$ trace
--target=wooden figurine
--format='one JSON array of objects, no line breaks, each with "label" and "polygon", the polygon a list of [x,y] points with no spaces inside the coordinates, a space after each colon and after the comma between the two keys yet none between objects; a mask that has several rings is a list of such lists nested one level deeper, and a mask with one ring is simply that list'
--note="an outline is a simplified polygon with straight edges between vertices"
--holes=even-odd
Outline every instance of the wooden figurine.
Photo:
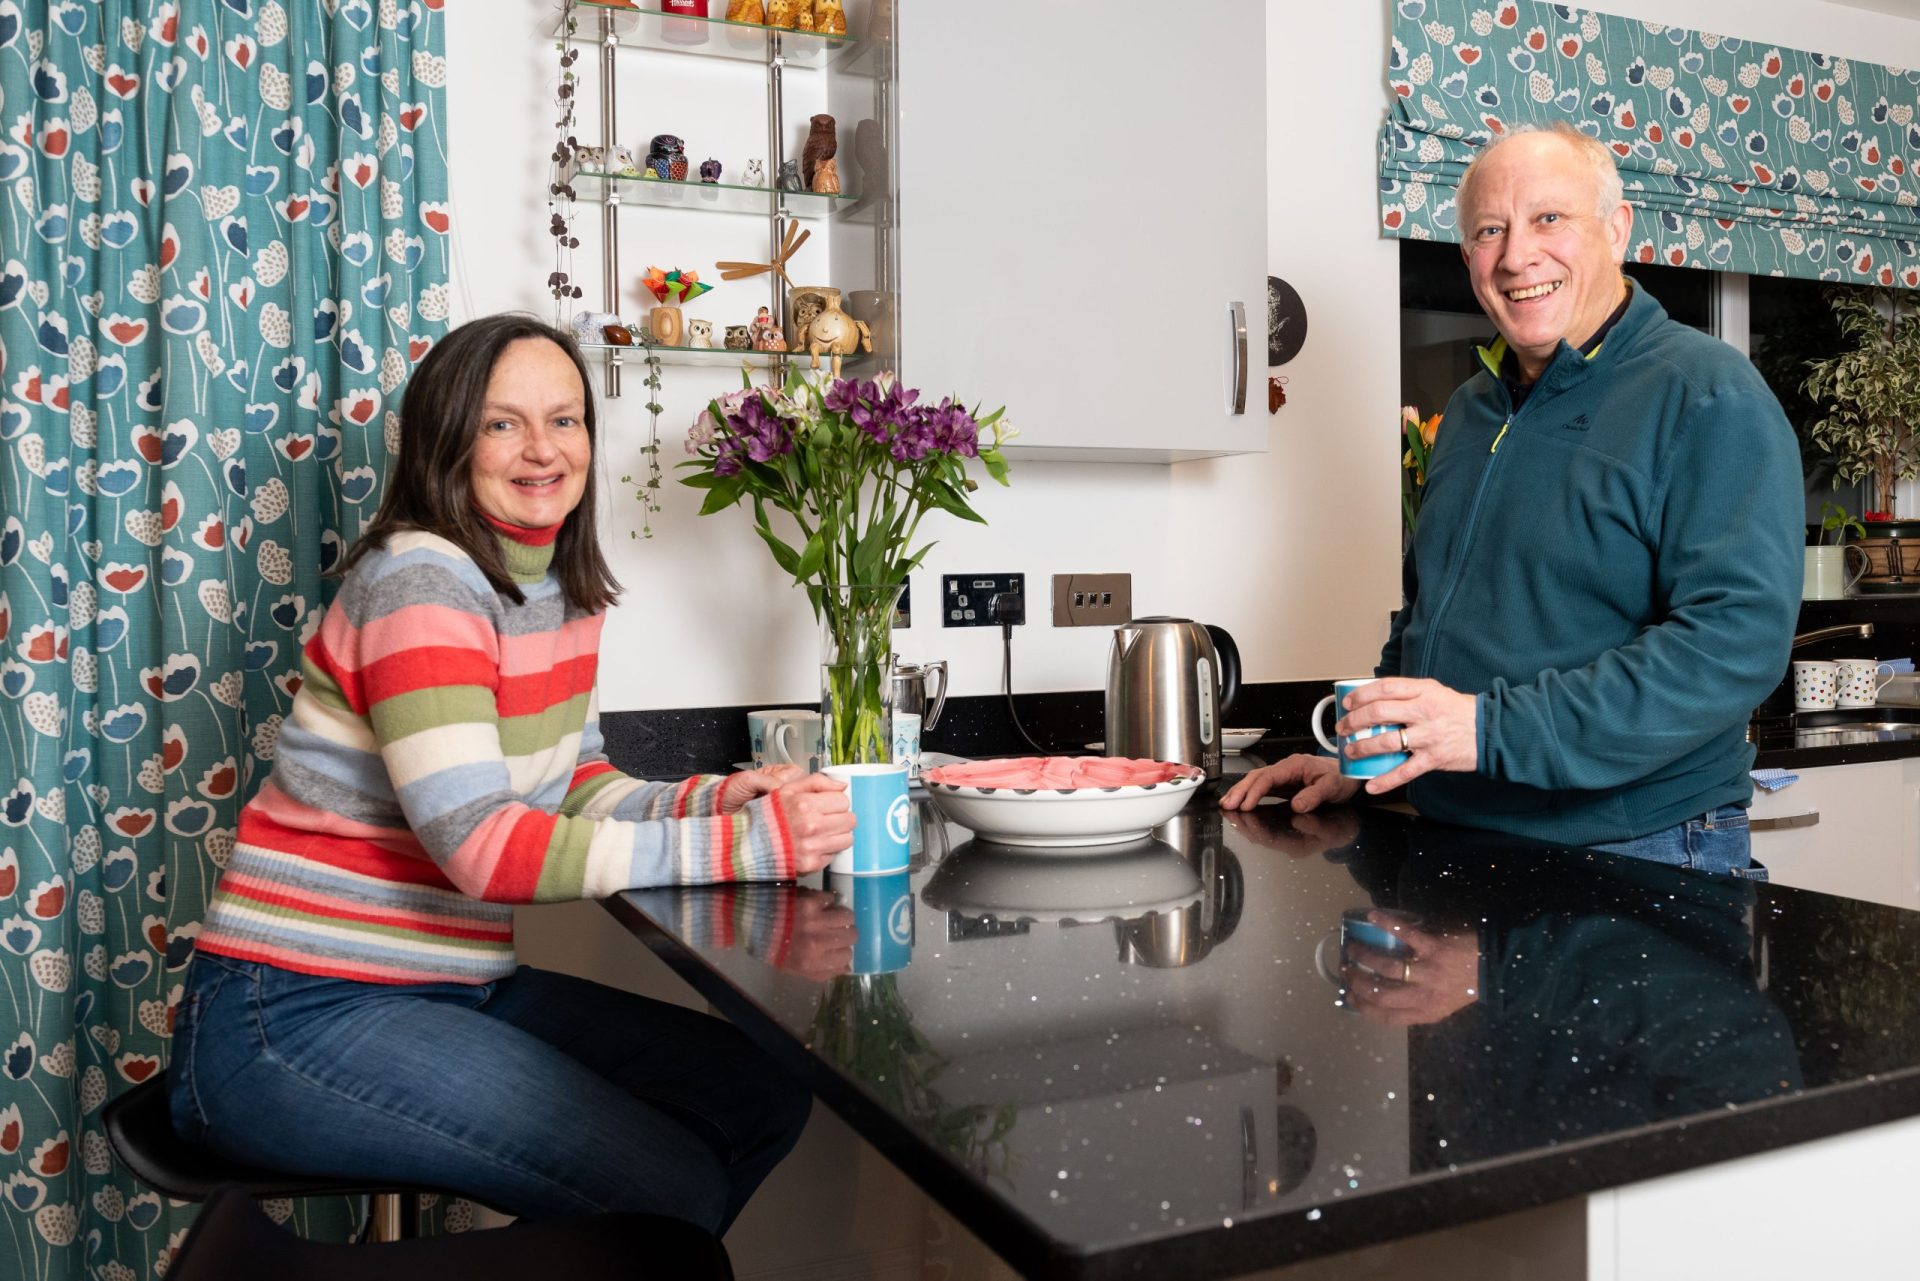
[{"label": "wooden figurine", "polygon": [[837,36],[844,36],[847,32],[847,21],[841,0],[814,0],[814,29],[821,34]]},{"label": "wooden figurine", "polygon": [[680,346],[684,331],[684,318],[679,306],[663,304],[652,307],[648,314],[652,342],[657,345],[668,346]]},{"label": "wooden figurine", "polygon": [[713,348],[712,321],[703,319],[689,319],[685,322],[688,341],[686,345],[692,348],[707,349]]},{"label": "wooden figurine", "polygon": [[760,24],[765,22],[766,16],[763,0],[729,0],[726,17],[729,22]]},{"label": "wooden figurine", "polygon": [[809,134],[803,150],[801,176],[808,190],[819,190],[813,184],[817,167],[820,162],[835,157],[837,153],[837,135],[834,116],[822,113],[811,117]]},{"label": "wooden figurine", "polygon": [[803,0],[766,0],[766,25],[790,29],[797,27],[799,7]]},{"label": "wooden figurine", "polygon": [[812,189],[816,194],[839,194],[841,190],[837,174],[837,161],[829,157],[819,165],[815,172]]},{"label": "wooden figurine", "polygon": [[810,353],[810,367],[815,370],[820,369],[820,357],[823,352],[830,355],[831,376],[838,379],[841,372],[842,357],[860,348],[870,353],[873,349],[870,328],[864,323],[841,311],[837,295],[826,298],[825,307],[811,322],[798,342]]},{"label": "wooden figurine", "polygon": [[815,30],[814,15],[812,5],[806,0],[800,0],[796,16],[795,29],[799,31],[811,33]]}]

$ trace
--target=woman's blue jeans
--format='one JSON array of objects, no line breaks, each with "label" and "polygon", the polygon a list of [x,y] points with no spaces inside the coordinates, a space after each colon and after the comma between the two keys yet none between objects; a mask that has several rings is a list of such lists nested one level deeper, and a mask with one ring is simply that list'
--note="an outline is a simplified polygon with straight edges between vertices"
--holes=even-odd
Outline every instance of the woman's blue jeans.
[{"label": "woman's blue jeans", "polygon": [[1623,854],[1678,867],[1761,880],[1768,880],[1766,870],[1752,863],[1750,823],[1747,808],[1728,804],[1704,815],[1637,838],[1589,847],[1599,851]]},{"label": "woman's blue jeans", "polygon": [[390,986],[306,975],[262,964],[202,953],[192,963],[176,1025],[169,1079],[172,1118],[178,1133],[228,1158],[276,1170],[437,1186],[515,1215],[543,1219],[628,1210],[668,1215],[722,1234],[760,1182],[796,1143],[810,1107],[810,1091],[723,1021],[576,978],[525,967],[495,983]]}]

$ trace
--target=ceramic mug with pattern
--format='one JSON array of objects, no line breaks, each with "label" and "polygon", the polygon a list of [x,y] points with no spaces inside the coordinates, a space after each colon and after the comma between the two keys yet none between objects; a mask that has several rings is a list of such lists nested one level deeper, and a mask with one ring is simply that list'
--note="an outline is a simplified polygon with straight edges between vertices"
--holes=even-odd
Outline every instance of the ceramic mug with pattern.
[{"label": "ceramic mug with pattern", "polygon": [[1880,689],[1894,676],[1891,667],[1872,659],[1834,659],[1836,667],[1836,707],[1869,707],[1876,705]]},{"label": "ceramic mug with pattern", "polygon": [[1822,710],[1833,709],[1837,702],[1839,677],[1837,663],[1831,661],[1804,660],[1792,662],[1795,710]]}]

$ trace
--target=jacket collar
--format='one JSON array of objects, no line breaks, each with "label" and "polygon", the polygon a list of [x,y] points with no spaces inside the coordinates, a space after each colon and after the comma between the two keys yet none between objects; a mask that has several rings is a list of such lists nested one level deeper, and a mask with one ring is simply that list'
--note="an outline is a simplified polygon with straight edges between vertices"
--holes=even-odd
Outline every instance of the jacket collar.
[{"label": "jacket collar", "polygon": [[[1632,345],[1639,334],[1666,319],[1665,309],[1631,278],[1627,278],[1629,292],[1623,310],[1618,312],[1580,349],[1563,339],[1537,381],[1527,390],[1527,396],[1545,390],[1560,390],[1578,383]],[[1510,386],[1517,378],[1517,364],[1504,337],[1496,337],[1494,341],[1474,350],[1481,363],[1497,382]]]}]

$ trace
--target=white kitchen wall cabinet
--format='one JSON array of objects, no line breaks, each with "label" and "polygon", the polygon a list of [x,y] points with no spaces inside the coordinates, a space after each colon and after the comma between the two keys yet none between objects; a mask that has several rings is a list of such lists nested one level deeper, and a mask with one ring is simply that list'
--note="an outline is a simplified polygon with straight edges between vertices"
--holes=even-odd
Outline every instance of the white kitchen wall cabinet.
[{"label": "white kitchen wall cabinet", "polygon": [[[979,0],[899,5],[900,341],[904,376],[930,394],[954,391],[1007,409],[1019,432],[1014,457],[1162,462],[1265,450],[1268,435],[1266,343],[1266,5],[1257,0],[1191,5],[1126,6]],[[1311,175],[1302,175],[1299,199],[1314,199]]]},{"label": "white kitchen wall cabinet", "polygon": [[1778,793],[1756,791],[1751,811],[1753,857],[1767,867],[1774,883],[1907,908],[1920,908],[1920,760],[1907,759],[1797,769],[1798,780]]}]

